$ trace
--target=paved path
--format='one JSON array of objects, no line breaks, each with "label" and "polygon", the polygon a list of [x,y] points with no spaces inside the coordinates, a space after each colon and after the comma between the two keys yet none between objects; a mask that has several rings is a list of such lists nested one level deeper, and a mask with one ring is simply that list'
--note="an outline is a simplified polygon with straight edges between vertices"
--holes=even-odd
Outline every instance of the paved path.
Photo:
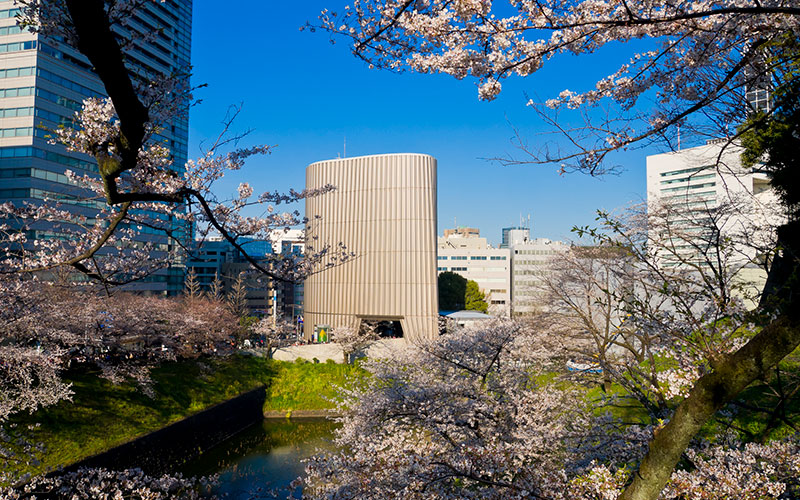
[{"label": "paved path", "polygon": [[[337,363],[344,363],[344,358],[343,351],[339,345],[335,343],[327,343],[325,344],[312,344],[292,346],[276,350],[273,355],[273,359],[285,361],[293,361],[299,358],[305,359],[310,361],[315,358],[321,362],[325,362],[330,359]],[[373,343],[365,350],[365,354],[371,358],[391,357],[393,353],[405,347],[406,344],[403,338],[398,339],[382,339]]]}]

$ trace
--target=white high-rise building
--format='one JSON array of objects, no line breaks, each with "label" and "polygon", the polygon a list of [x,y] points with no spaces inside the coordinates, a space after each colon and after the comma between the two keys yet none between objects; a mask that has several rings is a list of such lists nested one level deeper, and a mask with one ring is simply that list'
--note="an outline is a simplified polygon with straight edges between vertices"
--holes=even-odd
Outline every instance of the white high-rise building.
[{"label": "white high-rise building", "polygon": [[713,207],[726,200],[733,199],[741,193],[766,202],[774,197],[767,175],[754,169],[747,169],[742,166],[740,156],[743,151],[741,147],[717,142],[669,153],[647,156],[647,190],[649,203],[658,200],[683,203],[693,206]]},{"label": "white high-rise building", "polygon": [[[766,174],[756,168],[743,168],[740,157],[743,149],[736,145],[731,145],[724,141],[711,141],[705,145],[668,153],[649,156],[647,160],[647,193],[648,205],[652,211],[659,205],[669,207],[671,212],[677,214],[672,221],[683,235],[689,235],[689,241],[683,241],[676,245],[681,258],[667,256],[662,261],[662,265],[678,265],[678,261],[696,258],[698,262],[702,261],[702,239],[713,240],[709,236],[708,216],[724,204],[729,205],[729,215],[723,218],[725,222],[719,232],[740,241],[744,236],[759,239],[770,238],[771,227],[776,227],[782,219],[780,208]],[[739,245],[730,264],[736,266],[738,275],[759,288],[767,274],[757,263],[761,257],[749,245]]]},{"label": "white high-rise building", "polygon": [[528,227],[508,227],[502,229],[502,241],[499,248],[510,248],[516,245],[522,244],[530,239],[530,230]]}]

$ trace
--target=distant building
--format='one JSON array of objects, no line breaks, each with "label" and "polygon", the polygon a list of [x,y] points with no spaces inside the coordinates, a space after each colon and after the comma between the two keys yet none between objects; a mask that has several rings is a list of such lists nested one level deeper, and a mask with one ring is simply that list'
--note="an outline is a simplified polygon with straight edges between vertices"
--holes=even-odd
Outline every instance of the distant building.
[{"label": "distant building", "polygon": [[[201,289],[204,293],[210,294],[215,280],[219,279],[224,296],[229,299],[234,292],[240,273],[243,278],[247,315],[256,316],[273,316],[276,312],[273,307],[281,294],[281,289],[275,287],[272,279],[252,271],[252,265],[226,240],[208,240],[210,241],[197,242],[187,262],[187,268],[193,269]],[[270,241],[260,240],[249,240],[241,245],[252,258],[268,263],[272,255],[272,247]]]},{"label": "distant building", "polygon": [[445,236],[437,237],[437,248],[466,249],[472,249],[476,250],[483,249],[488,247],[488,242],[486,238],[480,237],[477,229],[471,229],[472,233],[465,234],[446,229],[444,232]]},{"label": "distant building", "polygon": [[490,313],[497,316],[509,316],[511,299],[510,266],[510,249],[494,248],[489,245],[485,238],[456,236],[451,233],[449,237],[438,238],[437,261],[437,273],[448,271],[454,272],[469,280],[474,280],[485,294]]},{"label": "distant building", "polygon": [[530,316],[541,312],[544,306],[543,297],[538,289],[543,277],[548,276],[550,259],[558,258],[559,254],[570,250],[570,245],[566,243],[542,238],[538,238],[514,245],[511,249],[511,315],[516,318]]},{"label": "distant building", "polygon": [[530,229],[525,227],[508,227],[502,229],[502,238],[500,248],[509,248],[527,242],[530,238]]},{"label": "distant building", "polygon": [[459,327],[468,327],[480,323],[480,322],[492,319],[492,315],[485,314],[478,311],[465,310],[445,314],[444,317],[454,322],[455,325]]},{"label": "distant building", "polygon": [[445,229],[443,233],[445,238],[453,236],[461,237],[466,238],[476,237],[480,237],[480,233],[479,229],[475,228],[465,227],[457,227],[453,229]]},{"label": "distant building", "polygon": [[[711,141],[705,145],[647,157],[647,187],[648,205],[652,206],[663,202],[697,215],[691,218],[682,215],[679,222],[683,234],[697,233],[697,245],[684,241],[679,249],[683,254],[680,259],[667,256],[660,261],[664,265],[677,265],[680,260],[690,259],[695,255],[700,262],[702,256],[697,253],[703,246],[700,239],[717,240],[707,236],[708,225],[703,225],[703,210],[717,207],[727,200],[732,200],[737,207],[744,207],[742,212],[734,215],[722,229],[722,233],[727,232],[741,231],[746,222],[757,221],[765,227],[780,225],[782,217],[776,209],[779,205],[766,173],[743,167],[740,158],[742,148],[723,141]],[[757,263],[761,258],[753,248],[738,248],[739,262],[733,265],[743,265],[738,275],[759,288],[766,278],[766,272]]]},{"label": "distant building", "polygon": [[313,163],[306,168],[306,185],[309,190],[331,184],[337,187],[332,193],[306,199],[306,215],[311,222],[306,234],[307,248],[336,247],[341,242],[357,255],[354,259],[330,268],[322,268],[305,280],[304,332],[306,339],[311,339],[315,328],[346,326],[358,328],[365,323],[391,322],[394,333],[402,327],[402,335],[409,340],[435,337],[438,333],[436,255],[436,160],[431,156],[419,154],[387,154],[335,159]]},{"label": "distant building", "polygon": [[[275,281],[275,287],[278,291],[277,296],[277,316],[288,321],[297,322],[303,315],[304,293],[304,284],[285,281],[281,282]],[[283,257],[290,257],[303,258],[305,249],[305,231],[300,229],[294,229],[287,231],[277,231],[270,237],[277,254]]]}]

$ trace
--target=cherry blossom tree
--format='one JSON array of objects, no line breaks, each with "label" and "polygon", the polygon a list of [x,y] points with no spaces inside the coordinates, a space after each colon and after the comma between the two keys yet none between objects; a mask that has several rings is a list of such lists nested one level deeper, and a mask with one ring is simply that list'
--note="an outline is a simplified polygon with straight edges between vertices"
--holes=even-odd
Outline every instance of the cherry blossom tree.
[{"label": "cherry blossom tree", "polygon": [[265,317],[260,319],[254,328],[254,333],[259,336],[263,336],[264,340],[264,346],[266,350],[267,356],[271,358],[276,350],[284,343],[297,338],[295,327],[291,322],[283,321],[273,322],[273,318]]},{"label": "cherry blossom tree", "polygon": [[[696,138],[722,138],[729,147],[759,121],[740,127],[753,108],[747,98],[748,91],[777,89],[777,96],[797,81],[798,50],[784,50],[800,36],[800,8],[792,1],[744,2],[579,0],[566,2],[546,0],[500,2],[461,0],[356,0],[342,11],[322,13],[321,26],[335,35],[352,40],[354,53],[375,67],[446,73],[459,78],[477,78],[480,98],[493,99],[501,90],[501,81],[512,75],[528,77],[554,57],[564,54],[587,55],[608,47],[631,52],[630,59],[586,91],[565,90],[545,103],[528,102],[562,139],[535,150],[522,146],[531,155],[521,162],[558,163],[561,172],[577,170],[595,175],[615,170],[611,153],[657,143],[675,146],[682,126]],[[756,379],[765,377],[774,365],[800,345],[797,278],[800,273],[800,248],[798,222],[792,219],[780,227],[764,303],[770,303],[771,315],[760,332],[734,352],[720,352],[712,369],[698,379],[665,428],[653,438],[650,449],[621,499],[656,499],[686,447],[707,420]],[[794,200],[800,186],[784,167],[769,172],[773,183]],[[578,112],[584,123],[576,127],[566,122],[560,114]]]},{"label": "cherry blossom tree", "polygon": [[[575,246],[549,263],[549,272],[541,279],[538,289],[547,305],[547,316],[560,334],[576,340],[577,356],[583,363],[599,363],[606,379],[620,384],[656,418],[666,417],[673,408],[669,400],[689,389],[699,375],[718,362],[720,357],[744,344],[746,331],[753,328],[753,316],[745,305],[758,303],[760,288],[743,273],[746,268],[764,264],[763,252],[774,248],[774,227],[766,221],[782,219],[769,216],[766,209],[758,222],[740,217],[740,213],[754,211],[746,199],[712,206],[688,207],[676,201],[633,207],[618,217],[600,212],[598,219],[605,231],[582,229],[578,233],[595,236],[596,245],[585,247]],[[672,365],[671,369],[664,371],[664,364]],[[780,213],[776,205],[771,211]]]},{"label": "cherry blossom tree", "polygon": [[[325,452],[309,460],[303,497],[335,499],[423,498],[428,499],[516,499],[581,500],[616,499],[630,479],[632,467],[644,456],[650,439],[664,430],[645,423],[634,425],[603,411],[605,402],[591,400],[582,384],[563,369],[565,358],[571,354],[570,341],[548,330],[548,320],[536,325],[505,321],[484,323],[414,345],[391,358],[366,361],[363,366],[370,374],[363,385],[343,390],[338,409],[342,426],[334,439],[340,450]],[[792,440],[744,445],[732,435],[714,442],[696,441],[686,455],[694,466],[672,473],[662,499],[729,499],[737,492],[747,492],[743,498],[764,499],[797,494],[798,441]]]},{"label": "cherry blossom tree", "polygon": [[4,305],[0,310],[0,456],[4,465],[0,470],[0,483],[13,483],[16,479],[12,473],[15,463],[33,463],[42,451],[36,444],[25,442],[25,430],[9,424],[9,418],[19,412],[32,412],[71,397],[70,383],[61,376],[67,369],[96,371],[113,382],[134,380],[147,395],[152,393],[151,368],[164,361],[230,353],[231,340],[238,330],[238,319],[230,314],[223,303],[205,298],[171,299],[122,294],[102,296],[91,290],[82,291],[18,277],[15,286],[7,279],[0,288],[0,299]]},{"label": "cherry blossom tree", "polygon": [[375,326],[363,322],[358,329],[347,326],[341,326],[334,329],[331,336],[331,341],[341,346],[343,353],[345,363],[350,363],[355,355],[380,338],[376,330]]},{"label": "cherry blossom tree", "polygon": [[103,375],[113,381],[132,378],[147,386],[149,382],[149,369],[161,361],[195,357],[224,351],[238,329],[237,318],[229,314],[223,304],[205,299],[184,300],[121,294],[105,297],[89,292],[59,289],[47,284],[24,283],[12,293],[17,309],[4,309],[0,334],[3,362],[0,366],[2,393],[0,397],[0,420],[17,411],[32,411],[70,396],[69,386],[61,380],[60,372],[70,366],[86,365],[100,369]]},{"label": "cherry blossom tree", "polygon": [[[508,323],[495,323],[478,330],[467,330],[445,335],[441,341],[426,342],[398,352],[394,358],[369,360],[363,365],[371,374],[365,386],[345,390],[339,409],[345,415],[336,442],[342,450],[315,457],[309,464],[304,495],[314,498],[534,498],[551,493],[564,484],[558,464],[563,464],[568,441],[583,423],[579,413],[569,412],[570,402],[578,401],[567,392],[536,384],[528,371],[539,372],[551,357],[552,337],[533,337],[532,330]],[[541,465],[528,467],[535,459]]]},{"label": "cherry blossom tree", "polygon": [[[243,237],[269,239],[275,230],[306,223],[297,211],[278,212],[275,207],[331,191],[332,186],[303,191],[255,193],[250,185],[243,182],[232,199],[218,199],[212,187],[227,171],[239,170],[250,156],[270,154],[270,147],[263,145],[244,148],[231,147],[240,137],[230,137],[228,131],[238,111],[234,110],[226,120],[221,134],[199,159],[176,166],[169,150],[153,137],[178,113],[185,112],[192,98],[186,75],[150,75],[137,71],[136,78],[125,64],[124,47],[152,34],[137,32],[129,23],[131,11],[149,3],[136,0],[74,2],[70,0],[20,1],[20,23],[34,31],[75,47],[88,58],[110,97],[87,99],[75,117],[76,127],[63,127],[53,132],[53,142],[65,145],[68,150],[93,156],[99,167],[98,175],[67,173],[73,183],[84,188],[88,199],[100,210],[91,221],[52,203],[18,206],[8,203],[0,205],[0,273],[49,271],[65,265],[105,284],[119,284],[138,279],[166,265],[168,259],[152,259],[154,245],[133,240],[143,228],[160,232],[182,244],[178,233],[194,226],[202,237],[212,230],[234,247],[254,269],[272,278],[299,281],[325,257],[326,265],[335,265],[353,255],[343,249],[306,247],[305,258],[276,256],[273,263],[249,255]],[[25,233],[45,222],[53,226],[64,238],[29,241]],[[244,215],[242,211],[251,211],[261,206],[261,216]]]},{"label": "cherry blossom tree", "polygon": [[[458,78],[476,78],[481,99],[494,99],[506,78],[531,76],[553,59],[564,54],[587,55],[611,48],[629,53],[631,58],[588,90],[566,90],[542,104],[552,110],[585,110],[584,117],[591,120],[589,111],[607,105],[600,118],[579,129],[558,126],[558,116],[549,118],[558,134],[569,139],[531,152],[530,162],[561,162],[563,170],[578,169],[598,173],[614,167],[605,163],[610,152],[647,145],[656,140],[676,141],[679,125],[714,138],[729,136],[724,131],[743,121],[748,110],[747,90],[770,88],[778,78],[791,77],[782,72],[798,55],[783,53],[773,58],[766,57],[783,37],[800,32],[800,9],[793,1],[777,0],[767,2],[623,1],[568,1],[540,0],[507,2],[462,0],[356,0],[338,12],[323,11],[319,27],[352,42],[353,54],[377,68],[445,73]],[[526,104],[541,109],[533,99]],[[638,40],[652,42],[643,44],[626,43]]]},{"label": "cherry blossom tree", "polygon": [[110,471],[103,469],[80,469],[80,470],[53,477],[40,476],[19,487],[10,487],[0,486],[0,495],[7,500],[23,500],[37,498],[69,498],[77,500],[91,500],[101,498],[126,498],[138,500],[150,500],[173,499],[188,500],[217,498],[209,492],[217,478],[187,478],[165,475],[160,477],[148,476],[138,469],[119,471]]}]

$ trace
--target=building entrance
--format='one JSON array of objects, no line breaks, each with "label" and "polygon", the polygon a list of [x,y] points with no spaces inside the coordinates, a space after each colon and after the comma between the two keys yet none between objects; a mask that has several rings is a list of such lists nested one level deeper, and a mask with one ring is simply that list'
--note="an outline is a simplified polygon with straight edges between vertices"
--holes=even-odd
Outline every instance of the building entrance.
[{"label": "building entrance", "polygon": [[403,329],[400,320],[384,319],[361,319],[360,328],[363,333],[368,328],[374,328],[381,338],[403,338]]}]

